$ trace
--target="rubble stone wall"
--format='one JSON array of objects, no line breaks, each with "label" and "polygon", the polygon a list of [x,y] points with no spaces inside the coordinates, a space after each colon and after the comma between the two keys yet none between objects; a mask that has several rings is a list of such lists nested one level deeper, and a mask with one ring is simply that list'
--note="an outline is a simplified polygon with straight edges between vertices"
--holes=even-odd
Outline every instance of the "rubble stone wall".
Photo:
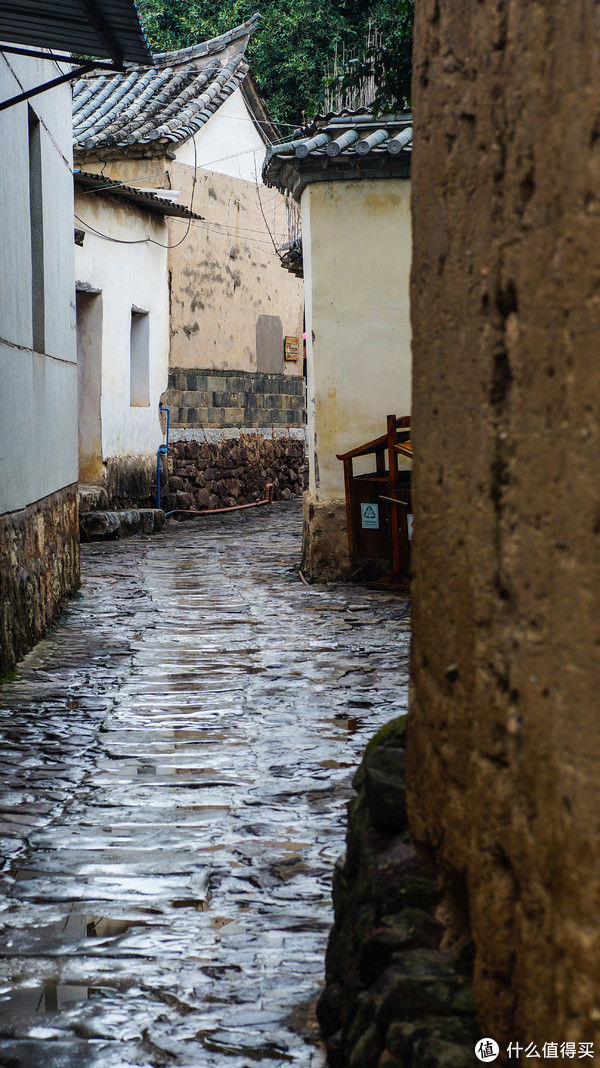
[{"label": "rubble stone wall", "polygon": [[223,439],[219,442],[174,442],[169,448],[168,481],[161,499],[161,505],[164,510],[210,509],[244,504],[265,498],[265,483],[273,483],[275,500],[288,499],[302,494],[306,479],[306,470],[304,442],[284,437],[266,439],[258,434],[242,434],[239,439]]},{"label": "rubble stone wall", "polygon": [[434,915],[440,897],[435,882],[423,872],[411,845],[406,816],[405,746],[405,716],[386,725],[371,741],[352,783],[357,792],[349,807],[345,857],[337,861],[333,881],[334,923],[327,946],[326,983],[316,1008],[332,1068],[470,1068],[475,1061],[473,1050],[478,1035],[471,989],[471,946],[464,946],[457,956],[440,950],[443,927]]},{"label": "rubble stone wall", "polygon": [[171,409],[172,426],[179,428],[268,428],[273,427],[302,428],[304,424],[304,378],[296,374],[270,374],[246,371],[203,369],[189,370],[176,368],[169,373],[169,388],[163,400]]},{"label": "rubble stone wall", "polygon": [[600,719],[598,712],[600,633],[600,86],[600,25],[595,4],[481,4],[476,0],[421,0],[416,13],[413,97],[416,129],[412,169],[414,244],[412,283],[414,473],[413,698],[408,740],[410,826],[423,858],[442,874],[449,943],[472,936],[476,947],[474,987],[483,1033],[504,1042],[594,1041],[600,1049],[600,834]]},{"label": "rubble stone wall", "polygon": [[38,641],[43,637],[69,594],[79,585],[79,541],[76,486],[69,486],[21,510],[0,516],[0,674],[6,673]]}]

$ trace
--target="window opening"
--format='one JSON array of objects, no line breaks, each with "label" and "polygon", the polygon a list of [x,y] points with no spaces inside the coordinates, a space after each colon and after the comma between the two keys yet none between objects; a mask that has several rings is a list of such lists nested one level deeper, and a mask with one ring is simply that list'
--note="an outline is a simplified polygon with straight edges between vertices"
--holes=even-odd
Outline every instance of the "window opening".
[{"label": "window opening", "polygon": [[148,407],[150,403],[149,378],[149,316],[147,312],[132,308],[131,313],[130,354],[130,406]]},{"label": "window opening", "polygon": [[29,189],[31,252],[32,332],[32,348],[38,352],[45,352],[45,310],[44,265],[43,203],[42,184],[41,131],[40,123],[34,110],[28,105],[29,147]]}]

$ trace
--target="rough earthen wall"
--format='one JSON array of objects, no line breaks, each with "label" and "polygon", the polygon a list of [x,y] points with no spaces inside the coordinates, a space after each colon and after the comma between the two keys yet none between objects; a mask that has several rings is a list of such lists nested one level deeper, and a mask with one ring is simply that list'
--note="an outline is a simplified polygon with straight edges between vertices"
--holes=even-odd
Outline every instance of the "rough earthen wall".
[{"label": "rough earthen wall", "polygon": [[415,839],[443,873],[449,929],[456,938],[471,928],[476,942],[475,988],[484,1033],[508,1040],[600,1041],[600,717],[598,713],[600,630],[600,67],[600,16],[595,3],[559,4],[421,0],[417,7],[414,77],[415,149],[413,156],[414,263],[413,270],[415,501],[413,701],[409,738],[410,816]]},{"label": "rough earthen wall", "polygon": [[0,516],[0,674],[7,672],[44,635],[66,598],[79,585],[79,540],[76,487],[72,486],[59,491],[24,509]]}]

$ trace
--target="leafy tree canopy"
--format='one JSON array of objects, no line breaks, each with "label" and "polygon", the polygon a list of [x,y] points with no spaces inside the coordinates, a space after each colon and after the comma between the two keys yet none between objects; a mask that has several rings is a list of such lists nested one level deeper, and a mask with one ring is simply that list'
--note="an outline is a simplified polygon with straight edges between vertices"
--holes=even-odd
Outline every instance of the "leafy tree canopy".
[{"label": "leafy tree canopy", "polygon": [[226,0],[216,9],[212,0],[138,0],[138,6],[145,31],[153,51],[167,51],[184,47],[220,34],[245,21],[258,9],[264,19],[250,41],[247,54],[252,71],[274,119],[282,124],[300,125],[323,107],[327,63],[331,61],[336,43],[361,52],[369,23],[378,26],[384,41],[347,72],[349,84],[373,68],[379,88],[378,101],[380,107],[394,107],[409,95],[413,0]]}]

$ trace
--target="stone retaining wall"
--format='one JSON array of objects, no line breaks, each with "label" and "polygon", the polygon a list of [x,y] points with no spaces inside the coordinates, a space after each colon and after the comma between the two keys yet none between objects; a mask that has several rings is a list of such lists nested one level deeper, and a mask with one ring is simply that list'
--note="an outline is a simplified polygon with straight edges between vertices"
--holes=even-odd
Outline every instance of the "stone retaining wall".
[{"label": "stone retaining wall", "polygon": [[175,442],[169,448],[168,474],[161,498],[161,506],[167,511],[178,509],[209,509],[250,503],[264,497],[266,483],[273,483],[275,500],[289,499],[302,493],[305,485],[306,471],[304,443],[287,437],[267,439],[258,434],[242,434],[239,439],[224,439],[217,443]]},{"label": "stone retaining wall", "polygon": [[171,409],[171,426],[183,428],[234,428],[302,427],[304,423],[304,381],[303,376],[227,370],[183,369],[174,368],[169,374],[168,389],[162,401]]},{"label": "stone retaining wall", "polygon": [[69,486],[17,512],[0,516],[0,674],[5,673],[44,635],[67,597],[79,585],[79,546],[77,492],[76,486]]},{"label": "stone retaining wall", "polygon": [[476,1061],[473,1049],[479,1035],[471,991],[472,951],[468,945],[454,956],[440,949],[443,928],[434,914],[440,895],[436,886],[419,865],[410,841],[406,813],[405,752],[405,717],[387,724],[372,740],[353,782],[358,794],[349,807],[346,857],[336,865],[333,889],[335,920],[328,943],[325,988],[318,1004],[318,1016],[326,1041],[329,1064],[336,1068],[470,1068]]}]

